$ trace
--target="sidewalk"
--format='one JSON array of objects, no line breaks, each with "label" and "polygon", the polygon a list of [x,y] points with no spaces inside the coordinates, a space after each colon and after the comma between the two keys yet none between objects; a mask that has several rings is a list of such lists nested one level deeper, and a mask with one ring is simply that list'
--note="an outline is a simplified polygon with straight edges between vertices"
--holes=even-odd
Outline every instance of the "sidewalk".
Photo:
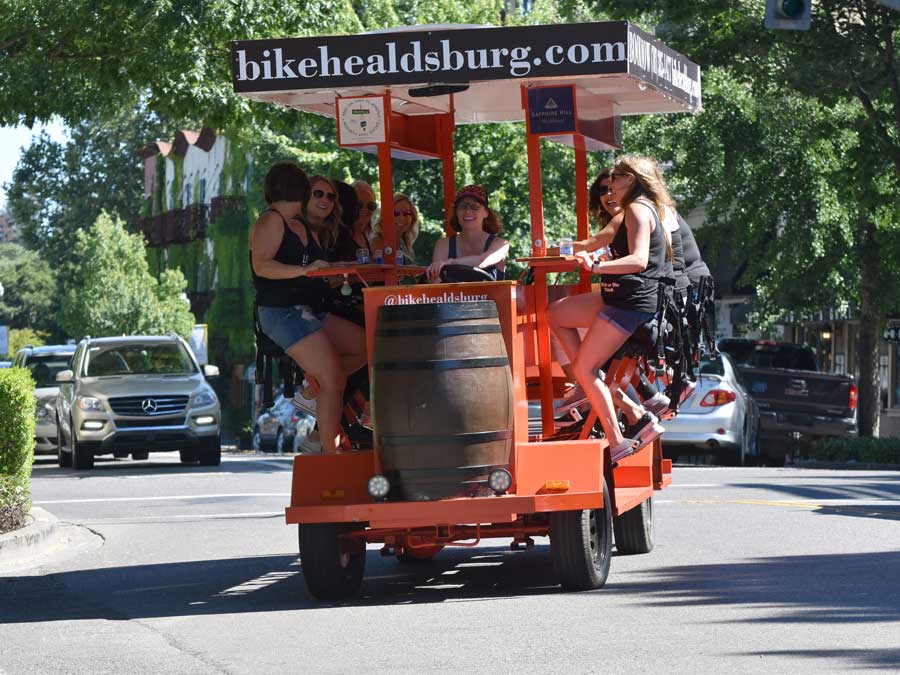
[{"label": "sidewalk", "polygon": [[54,543],[58,525],[57,518],[52,514],[39,507],[33,507],[27,517],[28,523],[25,527],[0,535],[0,563],[8,562],[21,557],[26,553],[30,556],[37,554]]}]

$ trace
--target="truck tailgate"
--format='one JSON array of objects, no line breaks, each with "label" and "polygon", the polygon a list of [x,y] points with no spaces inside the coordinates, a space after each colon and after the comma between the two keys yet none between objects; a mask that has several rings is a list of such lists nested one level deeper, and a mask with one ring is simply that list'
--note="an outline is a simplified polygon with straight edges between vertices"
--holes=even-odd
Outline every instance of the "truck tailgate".
[{"label": "truck tailgate", "polygon": [[846,375],[832,375],[800,370],[757,368],[744,366],[738,368],[744,385],[762,409],[773,408],[783,412],[808,413],[848,418],[853,415],[850,405],[850,390],[854,379]]}]

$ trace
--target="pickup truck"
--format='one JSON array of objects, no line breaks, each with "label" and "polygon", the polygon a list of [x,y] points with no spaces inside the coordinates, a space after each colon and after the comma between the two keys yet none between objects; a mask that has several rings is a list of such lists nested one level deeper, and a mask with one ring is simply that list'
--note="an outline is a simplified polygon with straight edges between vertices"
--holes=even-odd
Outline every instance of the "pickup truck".
[{"label": "pickup truck", "polygon": [[776,458],[796,447],[798,441],[810,442],[826,437],[856,435],[857,386],[852,376],[819,372],[813,351],[808,347],[796,344],[763,340],[725,338],[718,341],[719,350],[728,354],[737,368],[739,378],[760,409],[760,447],[763,454]]}]

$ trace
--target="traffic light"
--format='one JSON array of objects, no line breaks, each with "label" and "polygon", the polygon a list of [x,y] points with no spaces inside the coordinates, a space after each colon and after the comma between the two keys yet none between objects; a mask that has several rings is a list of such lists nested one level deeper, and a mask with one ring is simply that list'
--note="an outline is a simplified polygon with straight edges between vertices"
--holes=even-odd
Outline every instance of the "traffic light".
[{"label": "traffic light", "polygon": [[765,28],[792,30],[809,30],[811,21],[811,0],[767,0],[766,4],[765,23]]}]

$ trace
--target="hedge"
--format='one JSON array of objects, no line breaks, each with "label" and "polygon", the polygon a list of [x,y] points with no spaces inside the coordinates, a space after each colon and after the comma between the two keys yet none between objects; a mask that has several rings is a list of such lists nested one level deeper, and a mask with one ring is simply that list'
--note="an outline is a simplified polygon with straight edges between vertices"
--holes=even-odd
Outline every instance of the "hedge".
[{"label": "hedge", "polygon": [[34,454],[35,414],[34,383],[28,370],[22,368],[0,369],[0,534],[25,525],[25,517],[31,506],[29,484]]},{"label": "hedge", "polygon": [[824,439],[810,450],[809,457],[816,460],[840,462],[854,461],[864,463],[900,465],[900,437],[840,437]]}]

